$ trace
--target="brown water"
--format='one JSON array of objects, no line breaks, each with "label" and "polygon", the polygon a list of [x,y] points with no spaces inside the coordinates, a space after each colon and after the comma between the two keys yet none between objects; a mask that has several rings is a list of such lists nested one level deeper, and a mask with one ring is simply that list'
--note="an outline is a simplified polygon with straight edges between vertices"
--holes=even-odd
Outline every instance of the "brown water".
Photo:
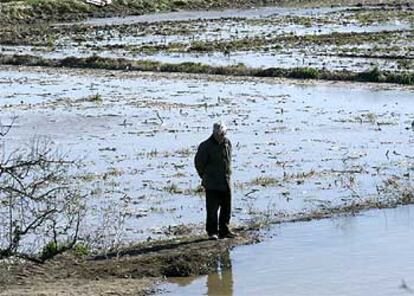
[{"label": "brown water", "polygon": [[279,226],[270,232],[270,238],[259,244],[237,248],[226,258],[218,258],[217,272],[200,278],[171,279],[170,283],[165,285],[163,295],[317,295],[406,295],[413,294],[414,280],[413,252],[414,244],[414,206],[407,206],[394,209],[370,211],[358,216],[349,216],[326,220],[300,223]]}]

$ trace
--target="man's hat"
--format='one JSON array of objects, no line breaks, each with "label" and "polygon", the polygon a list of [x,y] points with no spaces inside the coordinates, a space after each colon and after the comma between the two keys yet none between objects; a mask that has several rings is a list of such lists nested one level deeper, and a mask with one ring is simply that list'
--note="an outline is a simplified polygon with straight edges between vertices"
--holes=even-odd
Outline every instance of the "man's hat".
[{"label": "man's hat", "polygon": [[227,127],[224,122],[216,122],[215,124],[214,122],[213,129],[213,133],[216,133],[221,132],[226,133],[227,131]]}]

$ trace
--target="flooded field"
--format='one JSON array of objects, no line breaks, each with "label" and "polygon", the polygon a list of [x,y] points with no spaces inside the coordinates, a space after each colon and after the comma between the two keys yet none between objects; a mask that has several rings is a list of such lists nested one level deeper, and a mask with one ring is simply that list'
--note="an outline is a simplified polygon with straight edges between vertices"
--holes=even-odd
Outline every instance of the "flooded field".
[{"label": "flooded field", "polygon": [[[11,191],[4,179],[0,180],[0,259],[9,258],[14,250],[27,254],[65,254],[47,263],[24,257],[29,262],[0,261],[0,285],[8,285],[4,295],[52,295],[57,290],[82,295],[146,295],[160,291],[152,288],[168,277],[206,274],[214,268],[217,272],[204,277],[173,279],[162,287],[162,294],[171,295],[309,295],[404,295],[414,292],[413,270],[410,266],[413,227],[410,221],[413,209],[412,178],[414,171],[414,6],[409,3],[382,3],[319,7],[268,7],[214,11],[187,11],[71,22],[24,24],[0,26],[0,165],[20,149],[39,143],[80,164],[70,168],[68,186],[76,188],[79,199],[76,229],[56,230],[62,216],[39,206],[40,214],[31,225],[41,224],[47,215],[54,214],[52,223],[33,232],[21,230],[14,220],[23,225],[24,205],[12,202],[16,196],[31,194],[25,189],[18,192]],[[205,196],[194,167],[194,157],[199,143],[210,136],[213,122],[224,121],[229,128],[228,135],[233,144],[233,201],[232,226],[240,235],[234,240],[207,241],[204,230]],[[58,241],[58,237],[75,237],[80,244]],[[11,184],[21,186],[15,175],[11,174]],[[9,168],[0,166],[0,177]],[[34,182],[34,191],[44,185]],[[13,248],[3,251],[8,242]],[[263,243],[246,246],[261,239]]]},{"label": "flooded field", "polygon": [[71,56],[82,57],[97,55],[105,57],[178,63],[187,62],[198,62],[209,65],[219,66],[243,65],[256,68],[279,67],[283,68],[306,67],[331,70],[366,71],[376,67],[382,70],[401,72],[412,72],[414,55],[413,7],[408,5],[346,6],[330,8],[303,8],[265,7],[257,9],[198,12],[183,12],[105,19],[93,19],[75,24],[59,24],[46,28],[30,28],[31,33],[14,34],[10,29],[4,28],[0,44],[0,50],[5,54],[30,54],[50,58],[62,58]]},{"label": "flooded field", "polygon": [[[3,67],[0,73],[2,89],[0,96],[2,123],[16,116],[14,129],[6,138],[8,151],[27,142],[34,136],[46,137],[74,158],[83,160],[84,168],[76,173],[76,181],[90,196],[88,200],[90,207],[87,229],[104,229],[109,237],[122,232],[122,243],[145,238],[175,235],[203,229],[197,227],[204,219],[204,198],[193,165],[193,159],[198,143],[210,135],[212,123],[217,120],[225,120],[231,129],[229,134],[234,146],[234,223],[275,216],[332,207],[370,198],[387,199],[387,187],[393,182],[403,185],[409,182],[413,167],[413,152],[414,133],[411,127],[414,107],[411,88],[357,84],[296,82],[285,80],[220,78],[214,76],[118,72],[85,70],[63,70]],[[116,215],[105,216],[104,212],[115,212]]]},{"label": "flooded field", "polygon": [[170,283],[163,286],[164,290],[160,295],[253,295],[350,295],[355,296],[372,294],[379,295],[412,295],[414,286],[413,267],[406,263],[412,260],[414,225],[413,219],[414,209],[411,205],[394,209],[369,211],[361,215],[340,217],[333,219],[284,225],[270,231],[271,238],[255,245],[240,247],[217,259],[217,272],[198,278],[185,278],[169,279]]}]

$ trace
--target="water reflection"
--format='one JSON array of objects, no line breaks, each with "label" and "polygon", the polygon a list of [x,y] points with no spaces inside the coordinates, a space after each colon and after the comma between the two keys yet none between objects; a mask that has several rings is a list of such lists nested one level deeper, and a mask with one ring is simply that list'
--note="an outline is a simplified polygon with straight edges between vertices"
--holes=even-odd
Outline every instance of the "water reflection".
[{"label": "water reflection", "polygon": [[[229,250],[227,250],[218,256],[215,262],[214,271],[206,276],[201,278],[197,277],[169,278],[169,281],[176,284],[180,287],[185,287],[190,286],[195,284],[205,287],[204,291],[200,292],[199,290],[193,292],[198,295],[217,296],[233,296],[233,279],[232,264]],[[202,283],[197,283],[201,279]]]},{"label": "water reflection", "polygon": [[412,217],[414,205],[384,210],[374,210],[354,215],[339,216],[335,218],[303,223],[285,224],[274,230],[277,235],[256,245],[239,247],[233,250],[231,256],[227,253],[220,257],[216,264],[217,273],[191,280],[192,284],[179,288],[171,285],[166,287],[169,295],[189,296],[212,295],[284,295],[305,296],[309,295],[328,296],[364,296],[368,295],[385,296],[402,296],[412,293],[414,285],[414,266],[406,262],[414,262],[414,223]]},{"label": "water reflection", "polygon": [[216,273],[210,273],[207,277],[207,295],[210,296],[218,295],[229,296],[233,296],[233,279],[231,259],[229,249],[225,253],[220,256],[216,262]]}]

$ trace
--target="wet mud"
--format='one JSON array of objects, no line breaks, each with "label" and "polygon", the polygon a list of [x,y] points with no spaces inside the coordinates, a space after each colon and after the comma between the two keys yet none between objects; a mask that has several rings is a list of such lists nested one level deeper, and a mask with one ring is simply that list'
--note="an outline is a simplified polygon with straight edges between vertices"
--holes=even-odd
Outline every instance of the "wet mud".
[{"label": "wet mud", "polygon": [[32,263],[8,264],[2,264],[2,268],[7,268],[9,272],[0,278],[0,282],[3,288],[0,295],[71,295],[78,293],[82,295],[150,295],[157,291],[156,284],[166,277],[176,277],[206,274],[214,270],[217,258],[237,245],[249,244],[257,241],[257,235],[241,230],[237,239],[230,240],[210,241],[205,236],[191,237],[173,240],[144,243],[120,250],[110,251],[98,256],[83,258],[77,257],[71,253],[67,253],[41,265]]}]

